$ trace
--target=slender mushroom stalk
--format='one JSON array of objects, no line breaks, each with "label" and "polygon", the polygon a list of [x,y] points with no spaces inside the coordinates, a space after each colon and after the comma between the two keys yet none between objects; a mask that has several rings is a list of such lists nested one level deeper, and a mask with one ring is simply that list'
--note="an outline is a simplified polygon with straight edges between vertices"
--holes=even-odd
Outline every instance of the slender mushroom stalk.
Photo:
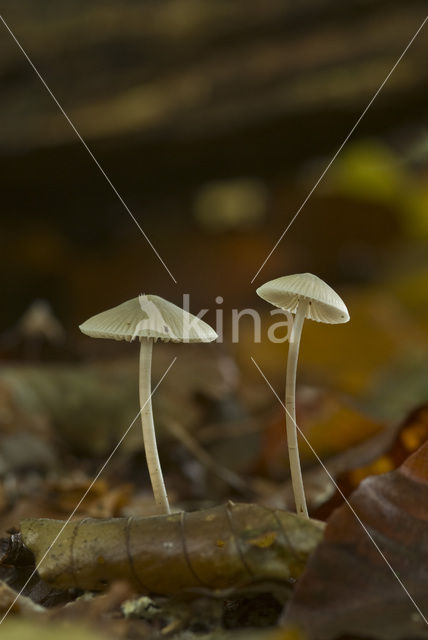
[{"label": "slender mushroom stalk", "polygon": [[304,321],[309,303],[308,299],[301,299],[298,304],[290,338],[287,364],[286,385],[285,399],[287,440],[288,446],[292,484],[297,513],[308,517],[308,513],[305,496],[300,462],[296,422],[295,398],[296,384],[296,374],[301,334]]},{"label": "slender mushroom stalk", "polygon": [[277,307],[295,314],[290,340],[287,365],[287,372],[285,396],[286,418],[286,426],[292,484],[297,513],[308,518],[301,468],[299,456],[295,406],[296,374],[301,334],[305,318],[324,323],[331,324],[345,323],[349,321],[349,314],[345,304],[332,288],[315,275],[307,273],[281,277],[266,283],[257,289],[257,294],[261,297]]},{"label": "slender mushroom stalk", "polygon": [[158,453],[152,408],[151,393],[151,368],[153,343],[152,339],[142,338],[140,342],[139,381],[139,395],[143,436],[146,459],[155,501],[161,514],[170,514],[170,509]]}]

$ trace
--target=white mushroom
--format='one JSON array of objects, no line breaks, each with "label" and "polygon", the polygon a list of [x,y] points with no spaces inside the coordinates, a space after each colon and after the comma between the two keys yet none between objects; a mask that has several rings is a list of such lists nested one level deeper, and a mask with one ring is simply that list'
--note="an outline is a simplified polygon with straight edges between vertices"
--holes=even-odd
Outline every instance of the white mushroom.
[{"label": "white mushroom", "polygon": [[281,277],[266,283],[257,289],[257,293],[261,298],[282,309],[295,314],[292,331],[289,341],[290,345],[288,354],[285,398],[287,435],[292,483],[297,513],[308,517],[299,456],[296,422],[295,404],[296,373],[301,333],[305,318],[331,324],[345,323],[349,321],[350,317],[346,306],[342,300],[329,285],[315,275],[307,273]]},{"label": "white mushroom", "polygon": [[153,341],[192,342],[212,342],[218,337],[215,331],[199,318],[156,295],[140,295],[140,296],[90,318],[79,327],[83,333],[92,337],[129,341],[140,339],[140,368],[139,395],[144,443],[147,463],[155,500],[161,513],[169,513],[170,510],[159,459],[152,411],[151,394],[151,366]]}]

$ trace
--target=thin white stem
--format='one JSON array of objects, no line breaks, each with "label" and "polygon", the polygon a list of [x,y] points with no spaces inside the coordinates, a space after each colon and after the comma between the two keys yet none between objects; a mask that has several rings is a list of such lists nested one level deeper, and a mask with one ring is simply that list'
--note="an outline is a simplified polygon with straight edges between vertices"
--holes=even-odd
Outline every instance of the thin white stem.
[{"label": "thin white stem", "polygon": [[140,348],[140,370],[139,393],[141,412],[142,427],[146,459],[155,500],[161,514],[169,514],[170,510],[161,468],[157,448],[155,429],[153,419],[151,396],[151,371],[152,351],[153,341],[150,339],[141,339]]},{"label": "thin white stem", "polygon": [[305,496],[299,454],[296,424],[295,397],[296,383],[296,374],[300,342],[303,324],[309,303],[309,301],[305,299],[299,301],[296,312],[290,339],[287,366],[285,399],[286,413],[286,424],[291,476],[293,491],[297,513],[308,518],[308,513]]}]

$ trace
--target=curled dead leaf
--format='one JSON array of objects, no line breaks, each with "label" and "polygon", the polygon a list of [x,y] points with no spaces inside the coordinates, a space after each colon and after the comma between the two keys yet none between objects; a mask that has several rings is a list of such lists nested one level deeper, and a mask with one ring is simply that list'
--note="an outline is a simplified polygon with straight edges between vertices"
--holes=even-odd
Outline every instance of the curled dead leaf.
[{"label": "curled dead leaf", "polygon": [[323,540],[312,556],[283,618],[284,624],[298,624],[311,639],[326,640],[348,634],[390,640],[401,638],[428,638],[428,624],[419,613],[428,614],[428,444],[426,443],[406,461],[399,469],[385,474],[366,478],[350,498],[350,504],[365,528],[346,504],[335,511],[328,521]]},{"label": "curled dead leaf", "polygon": [[[169,594],[191,588],[223,589],[244,586],[256,581],[294,582],[302,573],[309,555],[321,539],[324,526],[321,522],[306,519],[284,511],[275,511],[258,505],[229,503],[209,510],[145,518],[87,519],[68,523],[56,520],[38,519],[25,520],[21,524],[21,532],[25,545],[34,553],[40,576],[50,584],[63,588],[72,586],[92,590],[102,590],[114,580],[125,579],[140,592],[147,593]],[[59,533],[59,538],[51,549],[51,543]]]}]

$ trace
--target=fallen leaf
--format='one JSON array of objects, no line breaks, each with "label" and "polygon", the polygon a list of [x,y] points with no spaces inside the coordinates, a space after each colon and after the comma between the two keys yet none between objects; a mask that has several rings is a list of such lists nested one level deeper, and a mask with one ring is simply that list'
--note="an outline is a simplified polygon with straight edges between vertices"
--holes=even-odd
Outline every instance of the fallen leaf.
[{"label": "fallen leaf", "polygon": [[26,615],[31,615],[43,613],[46,609],[35,603],[28,597],[19,594],[4,582],[0,581],[0,615],[4,615],[6,613]]},{"label": "fallen leaf", "polygon": [[[342,394],[336,394],[308,387],[299,391],[297,398],[297,422],[315,451],[323,460],[356,446],[382,432],[384,426],[379,422],[363,414],[352,406],[351,401]],[[268,471],[269,475],[280,476],[289,468],[285,422],[285,411],[278,408],[263,435],[263,440],[259,462],[257,467],[258,471]],[[308,466],[316,460],[313,451],[303,438],[299,438],[300,455],[303,466]]]},{"label": "fallen leaf", "polygon": [[[41,580],[35,569],[35,563],[33,554],[23,546],[20,534],[11,534],[10,539],[0,539],[0,582],[3,586],[1,600],[4,611],[11,605],[19,593],[19,597],[13,607],[13,611],[31,612],[37,609],[25,607],[27,598],[35,605],[43,605],[43,607],[49,607],[71,601],[75,596],[66,591],[56,590]],[[20,601],[21,596],[25,599]]]},{"label": "fallen leaf", "polygon": [[82,625],[71,626],[64,624],[60,624],[50,625],[48,629],[45,620],[38,622],[21,619],[14,619],[12,620],[6,620],[2,625],[2,638],[5,640],[58,640],[59,637],[62,640],[75,640],[77,637],[80,640],[109,640],[111,636],[87,629]]},{"label": "fallen leaf", "polygon": [[[187,513],[183,512],[148,518],[87,519],[68,523],[48,519],[28,520],[21,522],[21,533],[25,544],[35,555],[40,576],[50,584],[59,588],[74,587],[92,590],[101,590],[114,580],[126,580],[141,593],[172,594],[189,588],[222,589],[243,587],[256,581],[294,582],[303,571],[308,556],[320,541],[324,527],[322,523],[282,511],[275,511],[257,505],[229,503],[209,510]],[[61,535],[54,546],[49,547],[60,531]]]},{"label": "fallen leaf", "polygon": [[[426,443],[396,471],[366,478],[350,498],[350,503],[364,525],[366,532],[346,503],[335,511],[327,523],[324,538],[312,556],[282,619],[284,624],[298,624],[309,638],[325,640],[339,637],[346,634],[389,640],[408,638],[428,638],[428,623],[421,616],[409,596],[413,598],[424,614],[428,616],[428,443]],[[373,543],[368,532],[394,570],[395,576]]]},{"label": "fallen leaf", "polygon": [[106,518],[120,515],[123,508],[128,505],[133,491],[133,485],[129,484],[122,484],[112,489],[106,480],[99,479],[94,482],[83,474],[76,474],[73,476],[64,478],[54,483],[50,488],[50,504],[61,511],[67,514],[73,511],[81,499],[83,495],[87,495],[80,506],[78,512],[93,517],[102,517]]},{"label": "fallen leaf", "polygon": [[313,517],[324,520],[332,513],[333,509],[342,504],[343,500],[343,495],[347,497],[356,489],[363,479],[369,476],[378,475],[394,470],[402,464],[410,454],[417,450],[422,444],[428,440],[428,406],[425,405],[414,411],[399,425],[394,430],[386,431],[363,445],[358,449],[346,453],[347,465],[341,469],[336,467],[335,475],[337,486],[341,489],[333,492],[329,499],[312,512]]}]

